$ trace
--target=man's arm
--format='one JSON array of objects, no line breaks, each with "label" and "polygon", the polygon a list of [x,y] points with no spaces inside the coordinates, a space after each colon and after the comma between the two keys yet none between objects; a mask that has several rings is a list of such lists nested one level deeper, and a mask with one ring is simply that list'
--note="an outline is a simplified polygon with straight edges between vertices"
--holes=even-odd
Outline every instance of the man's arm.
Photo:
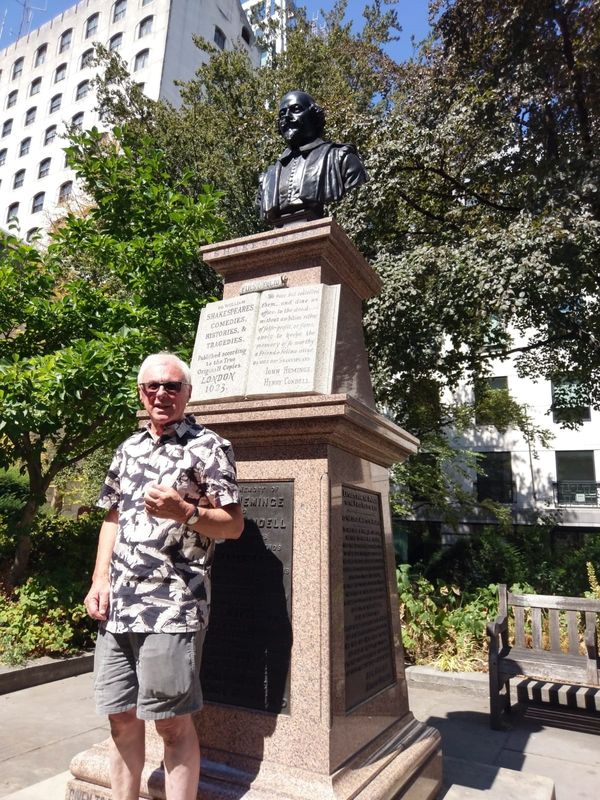
[{"label": "man's arm", "polygon": [[161,484],[153,483],[146,489],[145,498],[145,508],[148,514],[160,518],[170,519],[183,524],[196,511],[200,518],[195,524],[188,526],[193,530],[202,535],[213,539],[237,539],[242,533],[244,522],[241,506],[235,502],[219,508],[197,507],[183,499],[174,488]]},{"label": "man's arm", "polygon": [[118,509],[110,509],[106,515],[100,531],[98,545],[96,561],[92,581],[92,585],[84,600],[84,604],[90,617],[97,620],[106,620],[108,616],[109,594],[110,589],[109,570],[118,524]]}]

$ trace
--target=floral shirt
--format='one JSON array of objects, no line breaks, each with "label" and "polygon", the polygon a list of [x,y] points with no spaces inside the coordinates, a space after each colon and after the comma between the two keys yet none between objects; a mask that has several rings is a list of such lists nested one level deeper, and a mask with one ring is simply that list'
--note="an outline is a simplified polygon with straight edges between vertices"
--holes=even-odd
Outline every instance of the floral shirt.
[{"label": "floral shirt", "polygon": [[97,504],[104,509],[118,509],[118,529],[110,567],[111,592],[109,615],[104,627],[113,633],[134,632],[188,632],[202,629],[207,626],[210,607],[210,569],[216,542],[197,533],[183,523],[151,516],[144,510],[144,494],[147,484],[156,482],[174,487],[186,501],[205,507],[220,507],[239,502],[235,462],[231,444],[188,416],[159,437],[154,436],[147,427],[135,433],[118,447],[109,469]]}]

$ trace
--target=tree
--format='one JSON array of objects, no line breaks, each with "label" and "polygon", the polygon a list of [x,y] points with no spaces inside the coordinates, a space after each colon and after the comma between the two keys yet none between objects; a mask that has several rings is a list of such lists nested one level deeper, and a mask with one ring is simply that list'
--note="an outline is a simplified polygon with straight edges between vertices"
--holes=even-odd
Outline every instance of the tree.
[{"label": "tree", "polygon": [[0,467],[18,463],[28,476],[28,497],[18,524],[18,543],[8,582],[9,588],[25,576],[31,547],[29,528],[53,478],[65,467],[72,465],[101,446],[118,442],[135,424],[135,372],[146,353],[167,348],[189,357],[200,308],[219,291],[216,277],[199,262],[199,246],[221,235],[222,224],[217,214],[218,195],[207,188],[193,199],[186,190],[190,177],[183,173],[174,183],[165,171],[165,157],[150,139],[136,137],[134,150],[130,130],[116,128],[109,137],[95,130],[72,133],[67,156],[83,182],[90,201],[88,211],[79,217],[69,213],[55,228],[46,247],[27,245],[11,233],[0,232],[0,315],[3,327],[0,336]]},{"label": "tree", "polygon": [[[357,144],[371,178],[367,186],[347,197],[334,211],[341,223],[384,280],[384,292],[365,306],[365,327],[376,396],[399,423],[421,436],[424,446],[439,450],[439,436],[475,409],[451,398],[457,388],[485,377],[493,359],[515,354],[521,373],[575,384],[600,408],[600,369],[597,260],[600,242],[597,178],[600,94],[596,68],[600,46],[600,6],[587,0],[521,0],[508,4],[495,0],[435,0],[431,4],[432,33],[413,62],[396,64],[385,51],[398,28],[394,12],[378,1],[365,9],[363,29],[355,32],[344,20],[345,2],[338,3],[326,19],[326,33],[315,32],[301,12],[288,36],[288,49],[264,68],[254,69],[240,52],[218,51],[199,41],[212,57],[182,89],[182,108],[147,103],[140,114],[135,102],[122,102],[133,91],[115,67],[101,86],[104,113],[147,129],[167,154],[170,175],[189,168],[201,184],[209,174],[223,191],[228,235],[243,235],[261,229],[252,205],[259,171],[282,149],[274,126],[277,100],[292,87],[311,92],[327,110],[327,134],[333,139]],[[510,331],[526,334],[526,344],[515,344]],[[499,402],[498,414],[506,422],[506,404]],[[487,403],[490,422],[494,404]]]}]

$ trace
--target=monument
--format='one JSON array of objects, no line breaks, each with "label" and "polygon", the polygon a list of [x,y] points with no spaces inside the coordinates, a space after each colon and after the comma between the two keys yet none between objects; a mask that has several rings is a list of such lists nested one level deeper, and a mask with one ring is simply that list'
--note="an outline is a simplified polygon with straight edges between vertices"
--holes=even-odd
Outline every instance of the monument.
[{"label": "monument", "polygon": [[[418,441],[376,411],[362,332],[362,302],[381,290],[380,280],[333,218],[318,216],[324,204],[310,199],[276,217],[275,230],[202,248],[205,262],[225,278],[223,300],[204,308],[192,358],[193,387],[189,411],[210,428],[232,441],[236,454],[246,524],[241,539],[218,545],[214,561],[211,621],[201,670],[206,706],[195,718],[203,755],[198,800],[320,800],[434,799],[441,784],[441,749],[439,732],[414,719],[410,711],[404,671],[389,503],[389,466],[416,451]],[[67,800],[110,799],[107,746],[101,743],[72,761]],[[158,737],[148,736],[142,797],[165,798]],[[322,113],[308,95],[293,91],[282,100],[283,115],[304,116],[300,123],[315,134],[312,116]],[[306,161],[292,171],[317,169]],[[328,170],[327,156],[318,163]]]}]

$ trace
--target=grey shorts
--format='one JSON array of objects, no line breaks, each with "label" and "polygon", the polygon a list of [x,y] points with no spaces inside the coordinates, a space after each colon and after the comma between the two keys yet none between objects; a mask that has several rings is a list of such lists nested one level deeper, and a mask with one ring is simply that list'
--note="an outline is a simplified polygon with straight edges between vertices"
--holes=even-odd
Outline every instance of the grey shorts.
[{"label": "grey shorts", "polygon": [[129,633],[115,634],[100,628],[97,639],[94,664],[96,710],[103,715],[120,713],[136,707],[138,718],[146,720],[158,720],[192,713],[202,708],[203,701],[199,674],[205,631],[182,633]]}]

